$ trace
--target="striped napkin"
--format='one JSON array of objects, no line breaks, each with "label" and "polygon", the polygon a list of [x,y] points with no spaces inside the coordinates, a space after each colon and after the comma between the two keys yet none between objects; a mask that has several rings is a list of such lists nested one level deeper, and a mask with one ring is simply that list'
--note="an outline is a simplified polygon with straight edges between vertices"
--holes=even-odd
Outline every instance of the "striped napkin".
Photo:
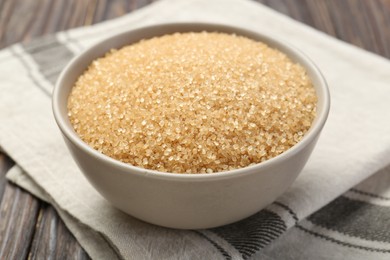
[{"label": "striped napkin", "polygon": [[[120,18],[97,25],[68,31],[40,39],[26,45],[17,44],[0,52],[0,147],[18,163],[7,174],[8,179],[53,205],[70,230],[92,258],[99,259],[390,259],[390,155],[390,122],[387,117],[390,110],[390,61],[332,38],[256,3],[246,0],[163,0]],[[82,175],[66,149],[52,115],[50,98],[54,82],[65,65],[73,57],[89,46],[114,33],[146,25],[175,21],[196,21],[223,23],[269,34],[286,41],[307,53],[322,70],[331,88],[332,106],[329,119],[316,148],[302,173],[290,189],[269,207],[248,218],[237,223],[213,229],[188,231],[163,228],[142,222],[115,209],[96,192]]]}]

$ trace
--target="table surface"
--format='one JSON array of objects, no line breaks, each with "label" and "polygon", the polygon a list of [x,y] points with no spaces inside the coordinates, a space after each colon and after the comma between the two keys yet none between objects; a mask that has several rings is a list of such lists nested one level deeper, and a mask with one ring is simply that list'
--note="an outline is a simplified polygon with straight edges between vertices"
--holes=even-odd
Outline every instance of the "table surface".
[{"label": "table surface", "polygon": [[[80,246],[51,206],[39,200],[6,180],[5,173],[15,164],[10,157],[0,151],[0,259],[49,259],[90,259]],[[256,0],[266,5],[293,18],[335,37],[390,59],[390,0]],[[0,49],[17,42],[28,42],[37,37],[76,27],[86,26],[117,17],[133,11],[152,2],[151,0],[29,0],[0,0]]]}]

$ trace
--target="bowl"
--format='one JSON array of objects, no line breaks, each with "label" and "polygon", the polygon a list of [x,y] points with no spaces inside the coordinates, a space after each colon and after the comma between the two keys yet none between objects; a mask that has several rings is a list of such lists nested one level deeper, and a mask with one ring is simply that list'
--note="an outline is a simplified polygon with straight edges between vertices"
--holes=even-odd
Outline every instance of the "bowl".
[{"label": "bowl", "polygon": [[[166,227],[184,229],[198,229],[215,227],[235,222],[250,216],[262,209],[277,199],[282,193],[286,191],[301,171],[308,159],[314,147],[327,118],[330,106],[330,98],[326,82],[319,70],[308,57],[288,44],[267,35],[238,28],[223,25],[199,23],[177,23],[158,25],[132,30],[113,36],[89,48],[70,62],[63,71],[56,83],[52,99],[54,116],[72,156],[85,176],[101,195],[117,208],[143,221]],[[283,52],[294,61],[300,63],[306,70],[313,83],[318,98],[317,109],[317,115],[311,127],[300,142],[280,155],[261,163],[244,168],[223,172],[208,174],[180,174],[159,172],[136,167],[116,160],[102,154],[92,148],[82,141],[73,129],[67,115],[67,99],[76,80],[94,59],[102,56],[111,49],[134,43],[140,40],[177,32],[199,32],[205,31],[233,33],[263,42]]]}]

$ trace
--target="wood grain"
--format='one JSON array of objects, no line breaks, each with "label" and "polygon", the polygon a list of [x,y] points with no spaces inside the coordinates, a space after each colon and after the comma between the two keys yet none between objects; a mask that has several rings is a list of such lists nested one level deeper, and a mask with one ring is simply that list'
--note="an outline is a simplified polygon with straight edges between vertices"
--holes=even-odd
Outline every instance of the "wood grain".
[{"label": "wood grain", "polygon": [[373,0],[369,1],[363,0],[296,0],[292,1],[288,0],[259,0],[263,3],[293,18],[339,39],[348,42],[357,46],[385,57],[390,58],[390,0]]},{"label": "wood grain", "polygon": [[[5,181],[5,174],[13,164],[12,160],[3,153],[0,154],[0,259],[89,259],[88,255],[82,249],[51,206],[40,201],[21,189]],[[257,0],[276,10],[332,36],[388,58],[390,58],[390,0]],[[90,25],[123,15],[153,2],[153,0],[7,0],[0,0],[0,49],[17,42],[28,42],[37,37],[76,27]]]},{"label": "wood grain", "polygon": [[36,37],[76,27],[85,26],[89,25],[120,16],[153,2],[152,0],[138,0],[136,1],[112,0],[35,0],[0,0],[0,49],[14,43],[21,41],[27,42]]},{"label": "wood grain", "polygon": [[53,208],[45,203],[40,208],[33,237],[29,254],[30,259],[81,259],[90,259],[86,253],[79,245],[68,230]]},{"label": "wood grain", "polygon": [[5,174],[13,165],[14,164],[12,160],[11,160],[4,154],[0,152],[0,201],[2,201],[2,198],[6,187],[6,183]]},{"label": "wood grain", "polygon": [[28,255],[30,249],[31,241],[33,237],[35,226],[37,221],[40,202],[29,194],[11,184],[6,184],[1,203],[0,212],[0,259],[25,259]]}]

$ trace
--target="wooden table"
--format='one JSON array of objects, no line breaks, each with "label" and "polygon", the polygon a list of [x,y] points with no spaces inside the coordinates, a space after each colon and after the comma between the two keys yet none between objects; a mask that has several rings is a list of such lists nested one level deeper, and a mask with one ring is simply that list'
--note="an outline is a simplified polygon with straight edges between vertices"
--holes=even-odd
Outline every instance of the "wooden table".
[{"label": "wooden table", "polygon": [[[88,259],[88,256],[65,226],[53,208],[49,205],[37,199],[18,187],[6,181],[5,176],[7,171],[15,163],[5,154],[0,153],[0,259]],[[390,59],[390,0],[257,0],[274,9],[335,37]],[[86,26],[123,15],[148,4],[152,0],[6,0],[0,0],[0,49],[20,41],[27,42],[34,38],[59,31],[81,26]]]}]

